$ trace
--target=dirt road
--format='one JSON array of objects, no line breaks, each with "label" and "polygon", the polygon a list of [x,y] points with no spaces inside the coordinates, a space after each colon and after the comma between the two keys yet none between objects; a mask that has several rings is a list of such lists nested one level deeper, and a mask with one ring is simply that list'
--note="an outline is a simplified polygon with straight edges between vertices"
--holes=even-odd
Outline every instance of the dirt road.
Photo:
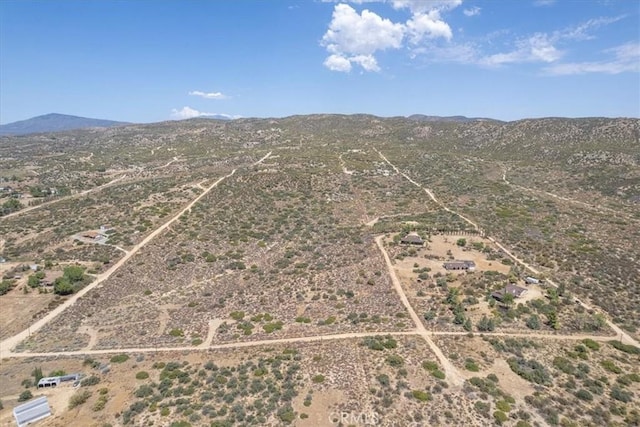
[{"label": "dirt road", "polygon": [[95,192],[110,186],[123,179],[127,176],[125,174],[106,183],[100,186],[74,194],[67,196],[56,198],[52,200],[39,204],[39,205],[27,207],[18,211],[2,216],[0,216],[0,220],[6,219],[24,214],[25,213],[65,200],[67,200],[84,196],[90,193]]},{"label": "dirt road", "polygon": [[213,183],[172,218],[160,226],[134,247],[109,269],[103,273],[97,276],[96,280],[71,297],[62,304],[34,323],[30,327],[14,336],[6,339],[0,343],[0,357],[6,357],[11,354],[11,350],[24,339],[41,328],[65,310],[74,304],[79,299],[106,280],[140,250],[188,211],[199,201],[221,182],[235,173],[235,168],[231,173],[222,177]]},{"label": "dirt road", "polygon": [[429,333],[409,302],[394,269],[389,256],[383,244],[382,240],[384,236],[378,236],[375,240],[378,247],[382,253],[384,258],[395,289],[399,296],[403,304],[409,313],[416,327],[416,331],[427,343],[438,359],[445,373],[447,381],[454,386],[462,386],[465,380],[458,370],[442,352],[438,346],[431,340]]},{"label": "dirt road", "polygon": [[[449,208],[437,199],[432,191],[422,186],[402,172],[383,155],[379,150],[375,149],[379,156],[399,174],[415,185],[423,189],[435,203],[439,205],[445,210],[459,217],[471,225],[477,230],[483,232],[477,224],[459,213]],[[536,275],[540,275],[540,271],[531,265],[517,257],[500,243],[492,237],[487,236],[485,237],[493,243],[517,263],[521,265]],[[640,343],[634,339],[611,321],[607,319],[607,323],[617,334],[621,341],[640,347]],[[558,286],[553,280],[547,279],[545,282],[557,288]],[[592,310],[594,309],[581,301],[580,305],[587,310]],[[506,180],[506,175],[502,178]]]}]

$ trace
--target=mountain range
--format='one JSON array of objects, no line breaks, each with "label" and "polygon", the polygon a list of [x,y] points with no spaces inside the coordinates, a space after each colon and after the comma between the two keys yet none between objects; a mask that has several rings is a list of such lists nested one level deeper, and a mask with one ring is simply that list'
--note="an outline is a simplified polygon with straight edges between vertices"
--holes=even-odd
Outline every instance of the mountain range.
[{"label": "mountain range", "polygon": [[24,135],[33,133],[54,132],[97,127],[102,128],[126,125],[130,123],[68,115],[55,113],[51,113],[16,122],[0,125],[0,136],[7,135]]}]

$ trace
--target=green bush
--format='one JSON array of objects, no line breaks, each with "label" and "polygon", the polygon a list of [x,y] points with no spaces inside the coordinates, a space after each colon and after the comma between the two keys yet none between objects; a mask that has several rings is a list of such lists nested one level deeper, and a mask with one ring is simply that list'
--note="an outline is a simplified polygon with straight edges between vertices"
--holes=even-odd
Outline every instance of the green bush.
[{"label": "green bush", "polygon": [[509,403],[504,400],[501,400],[496,402],[496,408],[500,411],[505,412],[505,413],[510,411],[511,409]]},{"label": "green bush", "polygon": [[600,344],[592,339],[587,338],[583,340],[582,339],[583,344],[587,347],[592,350],[599,350],[600,346]]},{"label": "green bush", "polygon": [[445,375],[444,372],[443,372],[438,369],[434,370],[431,373],[434,377],[440,379],[440,380],[444,380],[445,379]]},{"label": "green bush", "polygon": [[396,354],[392,354],[387,356],[386,361],[390,366],[395,367],[399,367],[404,365],[404,359],[400,356]]},{"label": "green bush", "polygon": [[322,375],[320,374],[313,376],[312,381],[315,383],[321,383],[325,381],[325,377]]},{"label": "green bush", "polygon": [[83,387],[88,386],[92,386],[97,384],[100,382],[100,378],[94,375],[88,377],[81,380],[80,385]]},{"label": "green bush", "polygon": [[502,425],[505,421],[509,420],[508,419],[507,415],[503,412],[498,410],[499,411],[495,411],[493,414],[495,420],[498,425]]},{"label": "green bush", "polygon": [[631,354],[640,354],[640,348],[630,344],[624,344],[619,341],[612,340],[607,342],[615,348],[626,353]]},{"label": "green bush", "polygon": [[80,405],[85,403],[89,398],[91,396],[91,392],[85,390],[76,393],[70,398],[68,408],[72,409]]},{"label": "green bush", "polygon": [[29,400],[34,397],[33,396],[30,390],[25,390],[20,394],[18,398],[18,402],[21,402]]},{"label": "green bush", "polygon": [[149,377],[149,376],[148,372],[144,371],[140,371],[136,373],[136,379],[141,380],[148,379]]},{"label": "green bush", "polygon": [[587,401],[592,401],[593,399],[593,395],[588,391],[583,389],[579,389],[575,394],[576,397],[582,400]]},{"label": "green bush", "polygon": [[427,392],[420,390],[413,390],[412,392],[412,396],[416,399],[422,402],[425,402],[430,400],[431,399],[431,395]]},{"label": "green bush", "polygon": [[129,356],[125,354],[119,354],[121,355],[116,355],[110,358],[111,363],[122,363],[126,362],[129,358]]}]

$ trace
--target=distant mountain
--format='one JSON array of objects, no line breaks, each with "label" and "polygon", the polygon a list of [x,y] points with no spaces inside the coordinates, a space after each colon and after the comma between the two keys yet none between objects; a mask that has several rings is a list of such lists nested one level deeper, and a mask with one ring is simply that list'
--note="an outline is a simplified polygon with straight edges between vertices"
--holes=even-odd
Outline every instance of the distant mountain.
[{"label": "distant mountain", "polygon": [[53,113],[51,113],[16,122],[0,125],[0,136],[5,135],[22,135],[34,133],[50,132],[54,132],[78,129],[99,127],[104,128],[125,125],[129,123],[108,120],[96,119]]},{"label": "distant mountain", "polygon": [[499,122],[499,120],[492,119],[488,118],[471,118],[464,116],[431,116],[419,114],[415,114],[407,117],[408,119],[416,121],[431,122],[455,122],[464,123],[480,121],[492,121]]}]

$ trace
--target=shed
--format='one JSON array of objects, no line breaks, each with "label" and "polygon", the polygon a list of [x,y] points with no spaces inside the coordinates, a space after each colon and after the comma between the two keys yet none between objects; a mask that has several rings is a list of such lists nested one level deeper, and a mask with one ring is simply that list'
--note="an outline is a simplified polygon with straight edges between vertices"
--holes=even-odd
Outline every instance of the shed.
[{"label": "shed", "polygon": [[526,276],[524,280],[526,284],[539,284],[540,282],[540,280],[536,278],[529,276],[527,278]]},{"label": "shed", "polygon": [[22,427],[40,420],[52,415],[48,400],[46,396],[40,397],[18,406],[13,409],[13,413],[18,427]]},{"label": "shed", "polygon": [[401,242],[399,243],[405,244],[409,244],[413,245],[422,246],[424,245],[424,241],[419,235],[412,233],[407,235],[399,241]]}]

